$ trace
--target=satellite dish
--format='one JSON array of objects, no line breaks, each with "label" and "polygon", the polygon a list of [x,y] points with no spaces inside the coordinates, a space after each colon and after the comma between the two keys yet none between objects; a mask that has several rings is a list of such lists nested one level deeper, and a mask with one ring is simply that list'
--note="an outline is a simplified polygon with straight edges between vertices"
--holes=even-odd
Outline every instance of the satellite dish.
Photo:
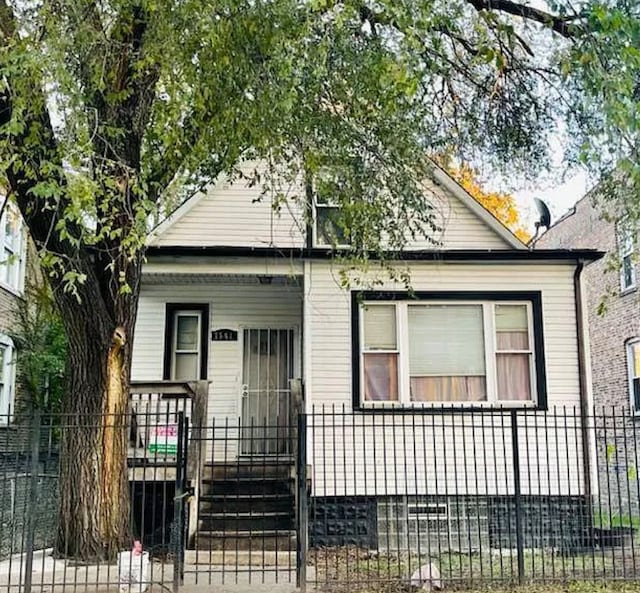
[{"label": "satellite dish", "polygon": [[534,202],[538,213],[538,219],[535,223],[535,234],[529,242],[529,248],[532,249],[540,232],[540,228],[544,226],[547,230],[551,225],[551,215],[549,209],[545,203],[545,202],[538,198],[534,198]]},{"label": "satellite dish", "polygon": [[551,215],[549,210],[545,202],[538,198],[534,198],[534,202],[539,215],[539,219],[535,224],[537,230],[541,227],[549,228],[551,224]]}]

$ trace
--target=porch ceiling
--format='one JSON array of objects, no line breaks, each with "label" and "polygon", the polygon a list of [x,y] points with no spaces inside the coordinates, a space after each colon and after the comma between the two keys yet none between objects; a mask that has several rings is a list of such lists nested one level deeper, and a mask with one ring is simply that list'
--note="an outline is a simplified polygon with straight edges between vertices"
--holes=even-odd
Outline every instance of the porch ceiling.
[{"label": "porch ceiling", "polygon": [[150,285],[160,285],[169,284],[173,285],[196,284],[209,284],[260,285],[302,286],[302,278],[294,276],[274,275],[265,274],[255,275],[238,274],[224,273],[220,274],[206,273],[199,273],[195,274],[189,273],[143,273],[143,283]]}]

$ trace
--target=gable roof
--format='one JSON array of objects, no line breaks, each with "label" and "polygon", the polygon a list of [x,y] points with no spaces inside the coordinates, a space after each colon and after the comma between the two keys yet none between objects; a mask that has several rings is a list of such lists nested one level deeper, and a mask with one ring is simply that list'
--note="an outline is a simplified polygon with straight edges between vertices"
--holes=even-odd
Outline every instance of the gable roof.
[{"label": "gable roof", "polygon": [[464,205],[514,249],[527,249],[526,244],[520,240],[517,236],[486,208],[470,194],[443,169],[432,161],[433,167],[433,177],[434,181],[452,193]]},{"label": "gable roof", "polygon": [[[472,217],[480,222],[511,249],[524,250],[528,247],[510,230],[488,210],[471,195],[444,170],[432,161],[432,182],[440,187],[457,199],[462,206],[471,213]],[[200,192],[185,201],[151,231],[147,241],[148,246],[156,246],[167,242],[160,239],[181,220],[185,218],[194,208],[213,193],[232,188],[225,177],[221,177],[206,191]]]}]

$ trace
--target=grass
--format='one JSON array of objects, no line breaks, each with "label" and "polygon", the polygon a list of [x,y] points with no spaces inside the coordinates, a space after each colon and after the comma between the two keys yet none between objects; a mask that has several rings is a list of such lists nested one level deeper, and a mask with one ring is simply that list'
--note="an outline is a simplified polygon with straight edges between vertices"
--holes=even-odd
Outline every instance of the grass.
[{"label": "grass", "polygon": [[636,593],[640,592],[640,582],[621,582],[603,583],[583,581],[582,582],[534,584],[524,586],[494,587],[496,586],[481,587],[465,590],[461,590],[461,593]]},{"label": "grass", "polygon": [[329,593],[397,593],[408,590],[410,576],[420,565],[432,562],[437,566],[446,590],[499,592],[516,591],[524,593],[544,592],[555,593],[595,593],[610,591],[623,593],[640,592],[640,550],[612,549],[586,554],[570,556],[549,552],[526,552],[524,558],[524,579],[535,584],[528,587],[517,588],[518,576],[517,557],[510,552],[496,551],[470,554],[444,553],[430,558],[386,553],[376,553],[353,547],[317,549],[310,553],[310,562],[314,566],[317,589]]},{"label": "grass", "polygon": [[594,527],[599,528],[622,527],[632,527],[635,529],[640,529],[640,517],[635,516],[633,517],[625,515],[602,513],[595,512],[593,516],[593,523]]}]

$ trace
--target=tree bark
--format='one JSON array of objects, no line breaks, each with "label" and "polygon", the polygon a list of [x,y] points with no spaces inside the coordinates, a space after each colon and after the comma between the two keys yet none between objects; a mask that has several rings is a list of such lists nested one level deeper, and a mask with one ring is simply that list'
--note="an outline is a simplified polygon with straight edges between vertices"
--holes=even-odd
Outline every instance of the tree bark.
[{"label": "tree bark", "polygon": [[62,423],[60,473],[61,491],[58,530],[55,549],[56,555],[89,561],[114,559],[118,551],[131,548],[130,509],[127,469],[129,376],[132,338],[138,299],[138,282],[134,282],[134,294],[129,294],[109,311],[100,295],[91,293],[97,290],[97,284],[85,285],[81,300],[56,290],[56,298],[68,335],[69,350],[67,374],[68,397],[64,401]]}]

